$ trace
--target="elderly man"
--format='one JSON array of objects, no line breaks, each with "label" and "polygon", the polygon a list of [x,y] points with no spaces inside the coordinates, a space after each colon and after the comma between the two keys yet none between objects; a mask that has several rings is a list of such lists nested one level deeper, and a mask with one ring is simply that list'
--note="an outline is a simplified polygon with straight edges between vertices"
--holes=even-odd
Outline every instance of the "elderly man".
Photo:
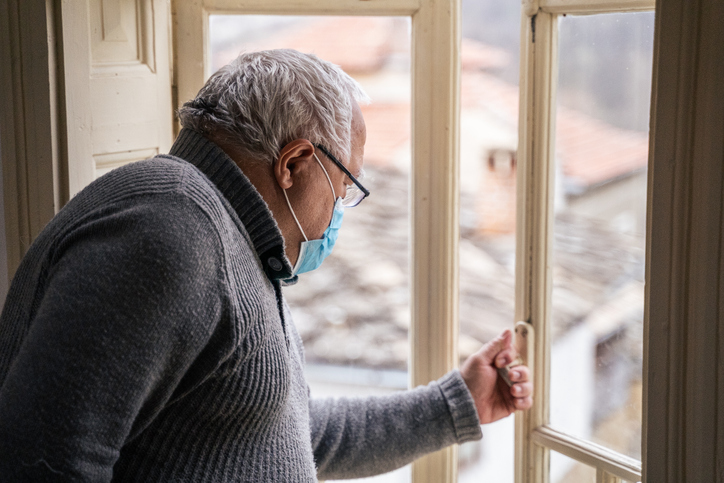
[{"label": "elderly man", "polygon": [[390,396],[359,399],[310,400],[304,378],[302,345],[282,295],[282,285],[319,266],[332,249],[345,207],[357,205],[367,193],[357,179],[362,171],[365,127],[358,104],[366,99],[358,85],[338,68],[313,56],[283,50],[245,54],[213,76],[196,97],[179,111],[183,129],[169,154],[121,168],[95,181],[67,204],[35,241],[14,278],[0,322],[0,481],[300,482],[371,475],[395,469],[426,453],[481,437],[480,425],[530,407],[532,388],[524,365],[510,371],[511,387],[498,378],[497,370],[515,358],[509,330],[488,344],[462,366],[427,386]]}]

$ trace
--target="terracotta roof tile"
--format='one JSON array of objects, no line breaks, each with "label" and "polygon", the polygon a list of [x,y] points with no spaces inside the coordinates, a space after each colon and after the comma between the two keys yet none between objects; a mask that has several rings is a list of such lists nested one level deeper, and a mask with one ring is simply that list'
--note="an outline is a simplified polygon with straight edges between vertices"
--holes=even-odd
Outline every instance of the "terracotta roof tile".
[{"label": "terracotta roof tile", "polygon": [[377,165],[388,165],[394,159],[399,156],[400,150],[409,148],[411,117],[409,103],[383,104],[372,104],[361,107],[367,128],[367,141],[365,145],[365,163]]},{"label": "terracotta roof tile", "polygon": [[648,158],[648,137],[647,133],[621,129],[570,109],[558,107],[557,116],[557,154],[562,165],[564,175],[582,188],[600,184],[646,167]]},{"label": "terracotta roof tile", "polygon": [[510,54],[506,51],[469,38],[463,38],[461,45],[461,65],[463,71],[469,71],[489,69],[498,69],[503,68],[510,64],[511,58]]},{"label": "terracotta roof tile", "polygon": [[[648,157],[648,137],[646,133],[621,129],[574,110],[558,106],[556,131],[557,155],[561,163],[564,175],[574,180],[584,188],[596,185],[632,172],[638,171],[646,166]],[[484,72],[463,72],[461,86],[462,109],[471,108],[481,108],[494,111],[505,119],[516,120],[518,116],[519,99],[517,86],[512,85]]]},{"label": "terracotta roof tile", "polygon": [[[291,28],[261,44],[257,43],[249,46],[249,50],[258,49],[293,48],[302,52],[315,54],[319,57],[337,65],[350,74],[369,73],[381,68],[391,50],[390,41],[393,37],[394,19],[386,17],[353,17],[332,17],[312,18],[302,26]],[[324,37],[317,34],[321,31],[325,31]],[[329,43],[328,38],[337,39]]]}]

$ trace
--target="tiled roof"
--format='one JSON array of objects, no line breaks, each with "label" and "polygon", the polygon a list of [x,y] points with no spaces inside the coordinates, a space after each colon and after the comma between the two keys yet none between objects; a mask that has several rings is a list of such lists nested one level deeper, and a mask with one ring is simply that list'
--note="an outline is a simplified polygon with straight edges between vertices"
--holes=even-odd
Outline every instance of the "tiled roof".
[{"label": "tiled roof", "polygon": [[367,140],[365,144],[365,163],[373,165],[387,165],[393,160],[400,159],[409,159],[409,154],[405,156],[400,156],[402,149],[409,152],[410,130],[411,120],[409,103],[391,103],[385,104],[373,103],[362,107],[362,111],[367,127]]},{"label": "tiled roof", "polygon": [[[557,111],[556,136],[556,153],[568,185],[580,191],[637,171],[646,167],[648,156],[648,137],[646,133],[621,129],[574,110],[558,106]],[[463,72],[461,86],[462,109],[478,108],[492,111],[499,117],[509,120],[514,125],[518,117],[519,102],[518,87],[508,83],[488,73],[482,72]]]},{"label": "tiled roof", "polygon": [[[409,37],[406,24],[398,19],[386,17],[317,17],[296,26],[279,29],[279,33],[263,41],[244,46],[248,50],[286,47],[313,53],[322,58],[338,65],[351,74],[370,76],[382,70],[393,54],[409,50]],[[620,129],[576,111],[559,106],[557,118],[557,154],[568,189],[577,194],[586,189],[626,175],[644,168],[647,162],[648,138],[645,133]],[[485,70],[503,67],[510,62],[509,54],[502,50],[471,39],[463,39],[461,55],[462,59],[461,93],[462,109],[482,109],[507,122],[513,130],[517,124],[519,96],[518,87],[496,77]],[[396,103],[386,101],[363,108],[369,130],[365,156],[372,163],[379,164],[382,160],[395,159],[410,139],[409,99]],[[230,61],[236,54],[235,50],[217,55],[229,56]],[[390,82],[409,82],[403,77],[391,78]]]},{"label": "tiled roof", "polygon": [[[519,102],[518,86],[508,83],[488,73],[477,71],[467,72],[463,70],[461,81],[461,108],[479,108],[496,111],[501,116],[512,121],[514,125],[517,125]],[[465,57],[465,49],[463,49],[463,57]]]},{"label": "tiled roof", "polygon": [[[409,35],[406,21],[388,17],[351,17],[312,17],[300,25],[281,28],[278,33],[262,42],[250,43],[244,47],[248,50],[285,47],[313,53],[340,66],[351,74],[373,75],[383,69],[394,55],[409,50]],[[559,106],[557,117],[557,154],[568,187],[575,193],[637,171],[645,167],[647,162],[648,142],[646,133],[620,129],[576,111]],[[471,39],[463,39],[461,54],[462,61],[461,93],[462,109],[480,108],[509,121],[510,126],[517,125],[519,102],[518,87],[502,80],[484,71],[505,66],[511,60],[506,52]],[[402,144],[406,143],[410,136],[409,101],[394,104],[386,101],[382,104],[367,106],[364,112],[370,134],[366,150],[372,164],[384,159],[394,159]],[[216,54],[229,61],[236,56],[236,49]],[[398,82],[408,82],[404,76],[398,78]]]},{"label": "tiled roof", "polygon": [[461,45],[461,66],[463,71],[488,70],[504,68],[511,63],[511,55],[506,51],[469,38],[463,38]]},{"label": "tiled roof", "polygon": [[[390,42],[394,35],[395,19],[386,17],[312,17],[301,25],[285,28],[277,35],[263,42],[255,42],[246,46],[247,50],[285,48],[293,48],[302,52],[314,54],[321,58],[338,65],[351,75],[372,72],[381,68],[391,51]],[[327,42],[327,38],[337,39],[333,42]],[[317,35],[324,30],[325,36]]]},{"label": "tiled roof", "polygon": [[573,185],[574,190],[584,190],[589,187],[604,183],[646,167],[648,159],[648,134],[641,132],[621,129],[590,117],[576,111],[559,106],[557,112],[557,155],[560,159],[568,186]]}]

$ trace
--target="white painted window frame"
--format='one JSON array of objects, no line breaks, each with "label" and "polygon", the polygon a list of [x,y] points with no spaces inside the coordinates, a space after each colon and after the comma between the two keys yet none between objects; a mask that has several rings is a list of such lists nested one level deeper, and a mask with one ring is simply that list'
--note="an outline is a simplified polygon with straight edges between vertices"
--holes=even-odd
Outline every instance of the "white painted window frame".
[{"label": "white painted window frame", "polygon": [[552,257],[554,221],[553,210],[555,171],[555,131],[558,42],[558,16],[564,14],[595,14],[654,10],[654,0],[523,0],[521,31],[521,64],[518,169],[518,204],[516,262],[516,320],[528,322],[534,328],[533,354],[528,354],[527,364],[532,368],[536,394],[533,408],[528,412],[516,414],[516,436],[515,483],[549,483],[550,449],[566,456],[597,469],[597,483],[616,483],[642,480],[642,463],[586,440],[563,433],[550,427],[550,392]]},{"label": "white painted window frame", "polygon": [[[411,184],[411,276],[412,304],[410,382],[413,387],[440,377],[457,365],[458,317],[459,159],[460,0],[277,0],[203,0],[192,2],[174,1],[175,68],[178,103],[193,98],[210,73],[208,27],[211,14],[410,16],[412,21],[412,159]],[[457,479],[457,448],[453,446],[413,463],[412,478],[414,483],[454,483]]]}]

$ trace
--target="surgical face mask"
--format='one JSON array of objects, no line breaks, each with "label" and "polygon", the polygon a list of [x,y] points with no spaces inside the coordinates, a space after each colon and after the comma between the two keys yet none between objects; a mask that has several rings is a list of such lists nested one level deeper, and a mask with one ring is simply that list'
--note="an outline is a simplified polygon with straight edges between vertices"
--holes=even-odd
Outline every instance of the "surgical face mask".
[{"label": "surgical face mask", "polygon": [[[338,233],[341,226],[344,212],[344,207],[342,204],[343,198],[339,197],[335,200],[333,215],[329,225],[323,235],[322,239],[309,240],[306,235],[292,208],[285,190],[283,191],[286,201],[296,223],[305,239],[301,244],[298,259],[293,269],[292,276],[298,275],[304,273],[317,269],[331,252],[338,237]],[[335,194],[332,182],[326,170],[315,153],[314,156],[322,169],[330,185],[332,191],[333,199]]]}]

